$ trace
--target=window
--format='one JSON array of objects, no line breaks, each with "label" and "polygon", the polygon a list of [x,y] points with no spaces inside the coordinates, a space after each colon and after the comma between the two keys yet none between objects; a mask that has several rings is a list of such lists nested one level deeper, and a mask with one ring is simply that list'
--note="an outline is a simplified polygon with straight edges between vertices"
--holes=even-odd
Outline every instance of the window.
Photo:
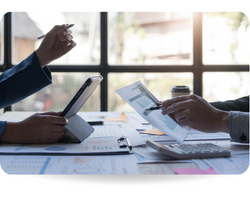
[{"label": "window", "polygon": [[250,29],[248,28],[249,22],[246,16],[242,13],[204,13],[203,16],[203,60],[204,64],[221,65],[245,64],[245,65],[249,64],[250,57],[249,48],[250,40],[249,36],[250,32]]},{"label": "window", "polygon": [[[96,73],[53,73],[52,77],[53,83],[36,93],[17,103],[13,105],[13,110],[18,111],[49,111],[47,110],[56,111],[63,111],[63,110],[82,85],[84,80],[85,80],[90,76],[96,76],[100,74]],[[80,111],[100,111],[100,87],[98,86],[89,99],[81,109]]]},{"label": "window", "polygon": [[192,13],[151,12],[125,13],[118,12],[120,13],[108,13],[108,63],[111,65],[117,65],[121,64],[130,65],[134,64],[153,65],[188,65],[192,64]]},{"label": "window", "polygon": [[171,90],[173,86],[178,85],[188,85],[192,92],[193,88],[193,73],[119,73],[121,74],[114,73],[110,73],[108,77],[108,95],[109,99],[108,100],[109,104],[108,105],[109,111],[115,111],[120,110],[128,112],[134,112],[133,108],[128,105],[119,95],[114,95],[116,90],[132,83],[139,81],[141,81],[155,97],[159,100],[163,100],[171,98]]},{"label": "window", "polygon": [[37,48],[40,44],[42,40],[37,40],[37,37],[44,34],[50,30],[54,25],[69,24],[75,23],[77,25],[72,28],[74,39],[77,43],[77,47],[70,53],[54,61],[50,64],[57,65],[96,65],[100,64],[100,13],[58,12],[54,12],[50,14],[44,15],[44,13],[34,12],[13,12],[12,17],[13,27],[12,25],[13,31],[12,37],[13,45],[13,54],[12,61],[14,64],[18,63],[24,59]]},{"label": "window", "polygon": [[243,13],[235,12],[227,12],[223,13],[203,13],[203,63],[208,71],[215,71],[213,72],[203,72],[203,97],[209,101],[224,101],[230,99],[235,99],[244,96],[249,95],[249,77],[248,66],[250,59],[250,55],[249,50],[250,40],[249,36],[250,32],[249,25],[249,21]]},{"label": "window", "polygon": [[249,72],[204,72],[203,77],[203,97],[210,102],[217,101],[227,101],[225,100],[235,99],[239,97],[247,96],[249,91]]},{"label": "window", "polygon": [[37,48],[42,40],[37,40],[37,37],[47,32],[56,24],[74,23],[75,27],[71,27],[77,46],[68,54],[48,65],[52,72],[53,84],[33,95],[13,105],[11,110],[33,110],[37,111],[53,110],[57,111],[63,109],[81,85],[89,76],[102,75],[104,79],[81,111],[134,111],[114,91],[133,82],[141,80],[160,101],[171,97],[170,92],[173,85],[188,85],[194,94],[202,96],[209,101],[222,101],[228,99],[234,99],[248,94],[249,61],[250,56],[249,52],[250,40],[248,36],[250,31],[248,18],[242,13],[236,12],[213,13],[167,12],[79,12],[48,12],[45,17],[43,13],[35,12],[13,12],[5,15],[0,24],[0,68],[2,72],[21,61]]}]

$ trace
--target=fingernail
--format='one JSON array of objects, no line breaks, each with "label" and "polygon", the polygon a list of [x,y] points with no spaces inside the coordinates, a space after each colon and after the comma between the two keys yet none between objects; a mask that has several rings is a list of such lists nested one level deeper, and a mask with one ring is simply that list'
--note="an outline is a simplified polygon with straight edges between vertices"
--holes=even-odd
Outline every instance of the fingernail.
[{"label": "fingernail", "polygon": [[74,42],[70,44],[72,45],[70,46],[75,47],[76,45],[76,43]]},{"label": "fingernail", "polygon": [[70,35],[68,35],[66,36],[69,41],[70,41],[74,38]]},{"label": "fingernail", "polygon": [[66,124],[68,124],[68,120],[66,118]]}]

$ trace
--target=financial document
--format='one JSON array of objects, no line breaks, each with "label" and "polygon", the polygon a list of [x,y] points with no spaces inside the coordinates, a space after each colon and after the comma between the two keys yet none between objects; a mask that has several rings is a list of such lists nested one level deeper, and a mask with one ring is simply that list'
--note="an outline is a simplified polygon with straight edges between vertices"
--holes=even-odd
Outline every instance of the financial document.
[{"label": "financial document", "polygon": [[5,144],[0,145],[0,154],[4,155],[7,154],[17,154],[15,155],[21,154],[30,155],[34,154],[36,155],[43,154],[47,154],[70,155],[82,155],[105,154],[112,154],[117,153],[115,154],[129,153],[130,151],[128,147],[124,148],[120,148],[119,143],[117,140],[117,138],[113,137],[108,138],[104,137],[105,138],[95,138],[87,139],[80,143],[66,143],[44,144]]},{"label": "financial document", "polygon": [[187,135],[187,131],[177,123],[170,117],[167,115],[162,115],[161,110],[145,110],[147,109],[155,106],[159,102],[147,89],[139,80],[138,82],[122,88],[116,91],[118,95],[119,95],[131,106],[146,120],[152,124],[152,125],[160,130],[166,134],[170,136],[178,142],[182,144]]},{"label": "financial document", "polygon": [[136,157],[132,154],[128,155],[96,156],[0,156],[0,160],[1,166],[4,172],[10,174],[139,174]]},{"label": "financial document", "polygon": [[138,145],[145,144],[145,141],[140,135],[134,128],[107,128],[107,126],[96,126],[94,132],[88,137],[91,138],[107,138],[112,137],[116,138],[127,137],[132,146],[136,146]]},{"label": "financial document", "polygon": [[206,169],[212,167],[217,173],[222,174],[241,174],[245,172],[248,169],[249,165],[249,155],[245,154],[246,155],[232,155],[231,157],[223,158],[212,158],[196,159],[192,159],[193,162],[201,169]]}]

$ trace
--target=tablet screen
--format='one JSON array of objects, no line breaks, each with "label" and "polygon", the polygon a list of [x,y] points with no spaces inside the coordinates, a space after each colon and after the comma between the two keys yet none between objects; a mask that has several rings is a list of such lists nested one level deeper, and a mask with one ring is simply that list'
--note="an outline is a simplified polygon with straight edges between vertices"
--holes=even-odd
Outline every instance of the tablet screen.
[{"label": "tablet screen", "polygon": [[95,76],[93,77],[89,77],[78,91],[67,106],[61,114],[61,116],[62,116],[68,119],[69,118],[76,114],[81,108],[100,83],[103,79],[103,77],[101,76]]}]

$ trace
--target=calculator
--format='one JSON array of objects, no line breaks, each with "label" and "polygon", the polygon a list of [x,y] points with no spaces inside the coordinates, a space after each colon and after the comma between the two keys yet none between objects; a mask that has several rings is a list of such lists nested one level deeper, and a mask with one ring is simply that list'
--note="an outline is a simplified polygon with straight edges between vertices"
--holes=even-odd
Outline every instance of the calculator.
[{"label": "calculator", "polygon": [[154,149],[159,152],[178,159],[189,159],[194,158],[215,157],[230,157],[231,155],[231,151],[227,149],[221,147],[212,143],[206,143],[186,144],[173,144],[163,145],[153,141],[147,140],[146,145],[153,148]]}]

